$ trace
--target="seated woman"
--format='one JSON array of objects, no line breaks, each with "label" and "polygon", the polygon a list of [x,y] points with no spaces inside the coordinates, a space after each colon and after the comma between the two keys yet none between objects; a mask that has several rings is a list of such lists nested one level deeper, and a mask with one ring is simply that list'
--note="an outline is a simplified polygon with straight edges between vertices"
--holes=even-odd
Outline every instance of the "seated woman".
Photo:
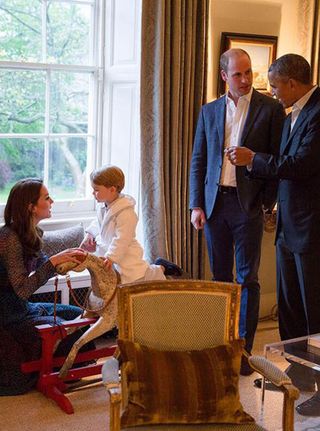
[{"label": "seated woman", "polygon": [[[51,206],[53,202],[42,180],[30,178],[18,181],[10,191],[4,214],[5,224],[0,230],[0,395],[13,395],[25,393],[36,383],[37,374],[26,375],[21,372],[20,367],[22,362],[39,359],[41,354],[41,340],[34,325],[54,322],[54,309],[53,304],[43,303],[32,303],[28,301],[31,295],[47,282],[55,273],[55,266],[63,262],[74,261],[85,252],[80,249],[69,249],[47,258],[42,251],[42,231],[37,225],[41,220],[51,217]],[[57,323],[67,320],[71,320],[82,314],[79,307],[58,304],[56,309]],[[66,355],[76,339],[82,334],[78,331],[65,339],[60,344],[55,355]]]}]

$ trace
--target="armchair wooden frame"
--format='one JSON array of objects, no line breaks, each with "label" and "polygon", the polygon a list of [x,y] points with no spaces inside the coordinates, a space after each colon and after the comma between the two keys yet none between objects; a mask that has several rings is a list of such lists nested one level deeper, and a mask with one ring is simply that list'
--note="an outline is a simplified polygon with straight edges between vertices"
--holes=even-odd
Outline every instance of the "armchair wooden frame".
[{"label": "armchair wooden frame", "polygon": [[[118,312],[119,338],[127,339],[160,350],[199,350],[220,344],[224,344],[238,338],[241,287],[237,284],[195,280],[168,280],[134,283],[122,286],[118,290]],[[120,418],[121,409],[128,403],[126,385],[125,370],[121,368],[120,374],[117,354],[113,358],[108,358],[102,369],[103,380],[109,394],[110,404],[110,431],[121,431]],[[249,360],[253,367],[280,388],[284,395],[282,424],[284,431],[293,431],[294,401],[299,397],[299,392],[292,384],[288,376],[263,357],[250,357]],[[174,430],[220,430],[229,429],[230,425],[217,424],[191,425],[179,426],[165,426],[165,431]],[[256,424],[233,425],[233,430],[264,430],[264,428]],[[135,429],[159,430],[161,426],[134,427]]]}]

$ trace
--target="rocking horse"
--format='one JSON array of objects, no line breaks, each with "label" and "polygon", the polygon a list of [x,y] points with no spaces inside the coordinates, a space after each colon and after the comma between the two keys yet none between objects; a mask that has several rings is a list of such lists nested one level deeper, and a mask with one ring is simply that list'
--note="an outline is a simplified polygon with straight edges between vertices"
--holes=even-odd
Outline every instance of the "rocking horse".
[{"label": "rocking horse", "polygon": [[[39,360],[22,364],[22,371],[27,372],[39,371],[39,378],[37,384],[37,389],[56,402],[62,410],[69,414],[74,412],[71,402],[63,393],[67,388],[66,381],[94,375],[101,374],[101,364],[89,365],[79,368],[71,368],[73,364],[109,356],[114,353],[116,346],[112,346],[93,350],[83,353],[78,353],[79,349],[88,342],[98,337],[114,327],[117,314],[116,291],[118,278],[114,269],[106,270],[103,260],[87,252],[81,263],[69,262],[61,264],[56,267],[57,273],[63,275],[67,274],[67,284],[72,293],[72,289],[68,271],[81,272],[87,268],[91,276],[91,289],[85,305],[83,307],[84,315],[72,321],[67,321],[60,325],[53,326],[47,325],[37,325],[42,341],[42,356]],[[61,339],[81,327],[91,325],[85,332],[74,344],[66,359],[52,356]],[[55,372],[54,368],[62,366],[59,372]]]},{"label": "rocking horse", "polygon": [[[84,313],[83,317],[98,317],[98,319],[74,344],[65,361],[59,373],[59,378],[65,378],[74,361],[79,349],[88,342],[98,337],[114,327],[117,313],[116,298],[117,275],[113,269],[106,270],[103,260],[94,255],[87,253],[82,263],[78,264],[73,262],[69,262],[58,265],[56,268],[57,273],[64,275],[71,271],[81,272],[87,268],[91,276],[91,291],[87,301],[88,305],[84,309]],[[66,331],[68,334],[74,332],[75,328]],[[70,283],[68,278],[66,282]]]}]

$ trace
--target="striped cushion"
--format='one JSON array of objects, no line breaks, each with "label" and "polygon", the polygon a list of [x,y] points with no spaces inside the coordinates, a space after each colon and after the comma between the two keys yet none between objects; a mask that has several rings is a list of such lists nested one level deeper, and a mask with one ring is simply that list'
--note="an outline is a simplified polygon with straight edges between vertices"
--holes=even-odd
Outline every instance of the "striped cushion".
[{"label": "striped cushion", "polygon": [[240,365],[243,341],[238,339],[230,344],[217,346],[209,349],[185,352],[177,351],[160,351],[126,340],[118,340],[123,365],[122,370],[125,372],[128,384],[128,404],[121,417],[121,427],[157,424],[187,424],[210,423],[241,423],[252,422],[253,418],[243,411],[239,398],[238,386]]}]

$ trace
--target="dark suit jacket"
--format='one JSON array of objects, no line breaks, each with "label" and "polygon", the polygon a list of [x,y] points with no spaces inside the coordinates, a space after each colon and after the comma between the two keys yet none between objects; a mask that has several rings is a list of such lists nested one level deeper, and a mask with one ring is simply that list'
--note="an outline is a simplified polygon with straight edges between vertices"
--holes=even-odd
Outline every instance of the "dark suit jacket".
[{"label": "dark suit jacket", "polygon": [[[201,207],[204,211],[208,220],[213,212],[216,199],[223,161],[226,106],[226,100],[224,96],[217,100],[203,106],[200,113],[195,137],[190,174],[190,208]],[[282,129],[285,115],[282,106],[272,98],[253,90],[252,96],[241,139],[241,146],[246,146],[254,151],[266,152],[278,155]],[[256,216],[261,210],[262,205],[268,208],[272,208],[276,199],[277,180],[267,182],[261,179],[249,180],[245,177],[246,167],[236,167],[237,192],[241,208],[251,217]]]},{"label": "dark suit jacket", "polygon": [[290,134],[291,114],[287,119],[284,126],[279,156],[273,156],[266,154],[256,154],[253,161],[253,168],[249,176],[274,179],[279,178],[278,205],[278,232],[281,225],[287,245],[292,252],[301,253],[312,251],[320,246],[320,89],[317,88],[300,113],[291,133]]}]

